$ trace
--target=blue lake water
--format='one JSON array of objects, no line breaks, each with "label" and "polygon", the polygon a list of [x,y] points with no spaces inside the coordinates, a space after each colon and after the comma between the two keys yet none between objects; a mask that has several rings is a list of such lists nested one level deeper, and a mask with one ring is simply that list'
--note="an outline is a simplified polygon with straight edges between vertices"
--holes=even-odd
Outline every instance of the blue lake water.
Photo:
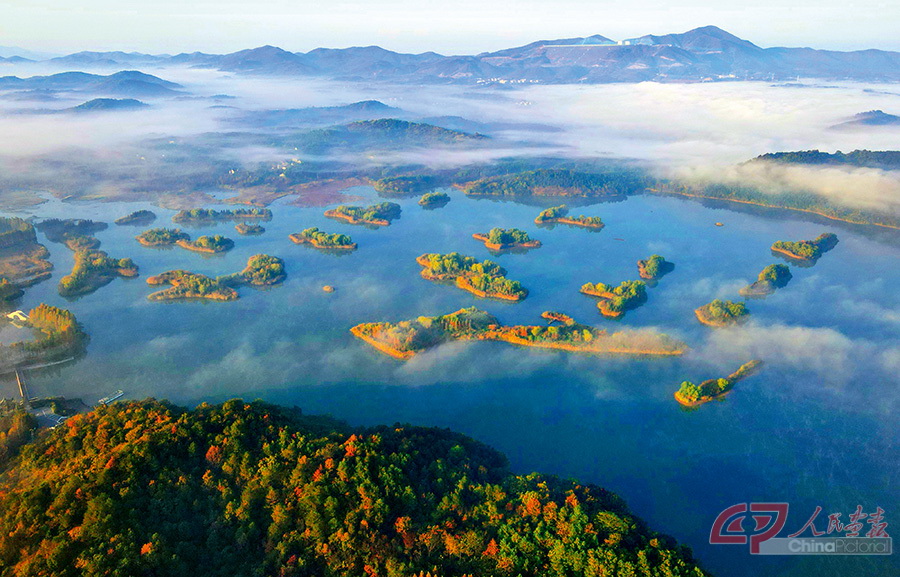
[{"label": "blue lake water", "polygon": [[[229,223],[187,230],[193,235],[221,233],[237,241],[228,254],[207,256],[180,249],[147,249],[133,239],[147,227],[115,226],[96,234],[111,257],[132,257],[142,270],[140,279],[119,279],[89,295],[69,301],[56,294],[56,282],[72,268],[72,252],[40,236],[55,263],[54,278],[29,289],[18,307],[27,310],[42,301],[72,310],[91,336],[87,356],[74,364],[29,376],[33,394],[81,397],[89,404],[119,388],[130,398],[157,397],[188,405],[240,396],[299,406],[307,413],[329,413],[357,426],[399,422],[453,428],[504,451],[516,472],[540,471],[602,485],[624,496],[636,514],[693,548],[705,567],[719,576],[897,575],[899,562],[877,557],[751,557],[744,546],[708,545],[709,529],[719,511],[737,502],[787,501],[791,507],[787,528],[794,532],[821,505],[820,530],[828,513],[885,508],[889,527],[900,526],[900,507],[897,409],[900,359],[900,247],[896,235],[806,220],[790,213],[728,210],[677,198],[634,196],[625,201],[572,208],[573,212],[602,216],[607,228],[597,232],[563,226],[545,230],[533,224],[539,206],[467,198],[451,190],[452,201],[445,208],[424,211],[413,199],[399,200],[404,214],[390,227],[374,230],[326,219],[321,208],[300,208],[279,201],[262,237],[240,237]],[[683,358],[649,359],[611,358],[518,348],[502,343],[451,343],[402,363],[377,352],[347,332],[356,323],[447,313],[474,304],[508,324],[536,324],[544,310],[557,310],[605,328],[652,327],[687,341],[692,350]],[[773,241],[812,238],[825,231],[836,232],[841,243],[811,268],[792,266],[793,281],[767,299],[749,301],[752,322],[732,329],[713,329],[698,324],[692,310],[716,297],[739,300],[738,289],[752,281],[764,266],[781,261],[768,250]],[[289,276],[284,284],[263,290],[242,287],[237,302],[150,302],[145,277],[178,267],[213,276],[241,270],[249,256],[262,252],[284,258]],[[420,279],[416,255],[452,251],[496,260],[532,292],[521,304],[482,300],[460,290]],[[616,283],[637,278],[636,260],[659,252],[677,267],[649,291],[648,303],[617,321],[602,318],[593,299],[577,293],[584,282]],[[727,399],[687,412],[671,397],[681,381],[725,376],[753,357],[766,361],[765,371],[739,384]],[[170,226],[173,212],[135,203],[65,203],[53,200],[18,216],[112,219],[140,208],[151,208],[160,216],[152,226]],[[470,235],[497,226],[522,228],[544,243],[538,250],[494,257]],[[333,255],[289,242],[288,234],[310,226],[351,235],[360,248],[351,254]],[[359,187],[348,192],[379,202],[371,188]],[[15,396],[13,382],[3,382],[0,396]],[[334,294],[321,291],[326,283],[338,288]]]}]

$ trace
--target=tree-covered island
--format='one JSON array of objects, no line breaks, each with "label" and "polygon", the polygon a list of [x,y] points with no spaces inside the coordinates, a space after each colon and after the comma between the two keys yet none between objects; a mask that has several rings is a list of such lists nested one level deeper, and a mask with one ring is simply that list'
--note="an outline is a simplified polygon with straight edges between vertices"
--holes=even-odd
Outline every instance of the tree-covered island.
[{"label": "tree-covered island", "polygon": [[451,199],[449,195],[443,192],[430,192],[423,195],[418,202],[419,205],[428,208],[438,208],[447,204]]},{"label": "tree-covered island", "polygon": [[637,263],[640,278],[647,280],[657,280],[663,276],[674,270],[674,264],[668,261],[663,257],[655,253],[645,260],[638,260]]},{"label": "tree-covered island", "polygon": [[63,219],[51,218],[42,221],[36,224],[35,228],[43,233],[51,242],[64,244],[66,240],[72,237],[82,236],[89,237],[108,228],[107,224],[103,222],[99,222],[87,219]]},{"label": "tree-covered island", "polygon": [[489,259],[479,263],[476,258],[455,253],[446,254],[428,253],[417,258],[417,263],[422,266],[421,277],[433,281],[452,281],[458,287],[478,296],[518,302],[527,296],[528,292],[520,283],[506,278],[506,270]]},{"label": "tree-covered island", "polygon": [[179,229],[159,228],[155,228],[146,231],[137,236],[136,239],[141,245],[148,247],[159,247],[175,245],[178,241],[189,240],[191,236]]},{"label": "tree-covered island", "polygon": [[838,239],[836,235],[832,233],[823,233],[813,240],[803,240],[794,242],[790,241],[777,241],[772,245],[771,250],[776,253],[790,257],[797,260],[814,262],[826,252],[834,248],[838,244]]},{"label": "tree-covered island", "polygon": [[362,224],[379,227],[384,226],[389,226],[392,220],[399,218],[401,212],[401,208],[399,204],[388,202],[383,202],[367,207],[363,207],[347,205],[341,205],[333,209],[325,211],[324,215],[327,217],[345,221],[351,224]]},{"label": "tree-covered island", "polygon": [[612,333],[572,321],[557,325],[515,326],[504,326],[493,316],[474,307],[469,307],[447,315],[432,317],[420,317],[414,320],[395,323],[364,323],[351,328],[352,333],[378,350],[395,358],[405,360],[427,349],[451,340],[486,340],[501,341],[522,346],[601,354],[630,355],[681,355],[686,349],[684,343],[660,333],[641,330],[634,330]]},{"label": "tree-covered island", "polygon": [[499,251],[538,248],[541,244],[540,240],[532,239],[525,231],[515,228],[511,229],[493,228],[487,233],[478,233],[472,234],[473,238],[483,243],[488,250]]},{"label": "tree-covered island", "polygon": [[600,217],[580,215],[576,217],[567,215],[569,211],[567,205],[564,204],[543,210],[535,219],[535,223],[539,225],[560,224],[564,224],[586,228],[598,230],[602,229],[605,225]]},{"label": "tree-covered island", "polygon": [[376,180],[371,183],[373,187],[381,196],[406,196],[420,194],[434,188],[439,185],[439,181],[435,176],[429,175],[412,175],[408,176],[402,176],[388,177]]},{"label": "tree-covered island", "polygon": [[199,208],[188,210],[182,210],[175,214],[172,219],[174,223],[196,223],[247,220],[259,220],[268,221],[272,219],[272,214],[271,210],[263,208],[243,208],[227,210],[217,210]]},{"label": "tree-covered island", "polygon": [[228,286],[239,286],[244,284],[258,287],[271,286],[283,282],[286,278],[286,271],[283,259],[265,254],[258,254],[250,257],[245,267],[241,272],[219,277],[218,281]]},{"label": "tree-covered island", "polygon": [[674,394],[675,399],[681,404],[687,407],[696,407],[712,400],[724,398],[733,388],[736,383],[741,380],[757,373],[764,363],[759,360],[751,360],[743,365],[735,372],[725,378],[709,379],[697,385],[689,381],[682,382],[679,389]]},{"label": "tree-covered island", "polygon": [[170,287],[150,294],[147,298],[153,301],[158,301],[188,299],[203,299],[223,301],[232,301],[238,298],[238,292],[215,279],[204,275],[182,270],[174,270],[147,278],[147,283],[152,286],[163,285],[171,285]]},{"label": "tree-covered island", "polygon": [[289,236],[290,240],[297,244],[306,244],[319,249],[332,250],[356,250],[357,244],[353,242],[350,236],[345,234],[329,233],[320,230],[316,227],[311,227],[306,229],[299,233],[294,233]]},{"label": "tree-covered island", "polygon": [[234,247],[234,242],[230,239],[221,235],[214,235],[212,236],[202,236],[193,241],[187,239],[183,239],[176,241],[176,245],[191,251],[212,254],[221,253],[230,250]]},{"label": "tree-covered island", "polygon": [[789,266],[782,264],[773,264],[766,267],[759,273],[757,281],[747,286],[742,288],[739,292],[741,296],[752,298],[763,298],[775,292],[776,289],[786,286],[792,277]]},{"label": "tree-covered island", "polygon": [[114,223],[117,225],[147,225],[153,222],[156,218],[156,214],[149,210],[138,210],[115,220]]},{"label": "tree-covered island", "polygon": [[618,318],[624,315],[627,310],[636,308],[644,303],[647,299],[646,284],[642,281],[624,281],[616,287],[602,283],[586,283],[580,288],[581,293],[602,299],[597,303],[598,310],[605,316],[611,318]]},{"label": "tree-covered island", "polygon": [[495,577],[707,577],[687,547],[651,529],[630,511],[620,497],[601,487],[539,474],[512,474],[505,456],[480,442],[445,429],[408,426],[351,427],[328,417],[307,415],[298,409],[236,399],[217,405],[204,404],[191,411],[162,401],[119,402],[70,418],[68,422],[26,444],[21,425],[9,431],[11,439],[23,438],[17,459],[0,467],[0,564],[4,577],[147,576],[240,577],[423,577],[427,575]]},{"label": "tree-covered island", "polygon": [[734,302],[726,300],[715,299],[711,302],[696,309],[695,314],[699,321],[703,324],[715,327],[722,327],[729,326],[741,323],[747,320],[750,314],[749,310],[743,302]]},{"label": "tree-covered island", "polygon": [[260,235],[264,233],[266,229],[261,225],[257,224],[245,223],[239,223],[235,225],[235,229],[240,235],[247,236],[256,236]]}]

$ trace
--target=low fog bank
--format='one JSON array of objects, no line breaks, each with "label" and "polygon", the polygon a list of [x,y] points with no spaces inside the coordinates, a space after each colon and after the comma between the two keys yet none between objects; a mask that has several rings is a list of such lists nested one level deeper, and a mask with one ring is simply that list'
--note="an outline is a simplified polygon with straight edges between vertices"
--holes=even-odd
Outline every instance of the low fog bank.
[{"label": "low fog bank", "polygon": [[[880,150],[896,149],[900,128],[887,126],[836,130],[832,128],[857,113],[877,109],[900,114],[900,101],[892,86],[854,84],[777,86],[755,82],[688,84],[535,85],[519,88],[456,86],[407,86],[371,83],[350,83],[294,78],[237,77],[214,70],[171,68],[145,71],[181,85],[187,94],[174,98],[142,99],[151,105],[143,110],[45,114],[41,110],[70,107],[94,97],[90,94],[60,93],[50,102],[22,100],[0,93],[0,152],[5,182],[15,181],[15,172],[36,169],[35,158],[43,159],[42,167],[66,168],[75,151],[83,148],[82,165],[145,157],[147,149],[159,150],[159,143],[171,138],[183,147],[178,155],[167,158],[163,150],[153,170],[165,170],[187,160],[192,146],[208,170],[217,170],[219,162],[249,166],[303,155],[271,140],[268,127],[236,124],[234,119],[245,112],[345,105],[371,99],[401,110],[396,115],[410,120],[431,119],[438,125],[468,122],[492,136],[492,146],[475,151],[460,147],[366,152],[357,156],[335,153],[336,161],[423,165],[438,169],[490,161],[502,157],[548,155],[572,158],[632,158],[655,168],[657,175],[701,184],[712,183],[752,185],[766,191],[800,190],[820,194],[846,205],[897,212],[900,207],[900,178],[895,171],[742,163],[766,152],[817,149],[828,151],[861,149]],[[39,179],[25,177],[21,182],[39,186]],[[96,169],[98,176],[110,168]]]}]

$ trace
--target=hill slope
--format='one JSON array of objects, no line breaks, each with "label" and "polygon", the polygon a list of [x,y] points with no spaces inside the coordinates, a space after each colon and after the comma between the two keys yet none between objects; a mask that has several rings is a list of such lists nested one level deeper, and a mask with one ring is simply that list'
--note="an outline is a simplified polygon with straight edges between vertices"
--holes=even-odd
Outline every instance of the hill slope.
[{"label": "hill slope", "polygon": [[504,457],[484,445],[450,431],[396,426],[354,431],[326,419],[301,416],[298,411],[238,400],[188,411],[154,401],[113,405],[74,418],[25,449],[0,479],[0,577],[100,575],[133,577],[142,575],[243,576],[413,576],[427,571],[437,575],[660,575],[704,575],[685,550],[664,536],[654,534],[628,512],[618,497],[602,489],[535,475],[513,476],[506,471]]}]

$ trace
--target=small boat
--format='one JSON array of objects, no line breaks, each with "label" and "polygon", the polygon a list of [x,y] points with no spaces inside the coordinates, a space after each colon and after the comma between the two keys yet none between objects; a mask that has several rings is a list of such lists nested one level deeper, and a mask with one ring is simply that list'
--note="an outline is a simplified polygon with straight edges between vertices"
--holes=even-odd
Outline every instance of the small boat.
[{"label": "small boat", "polygon": [[106,405],[124,396],[124,392],[121,390],[117,390],[112,394],[106,397],[102,398],[98,401],[98,404]]}]

